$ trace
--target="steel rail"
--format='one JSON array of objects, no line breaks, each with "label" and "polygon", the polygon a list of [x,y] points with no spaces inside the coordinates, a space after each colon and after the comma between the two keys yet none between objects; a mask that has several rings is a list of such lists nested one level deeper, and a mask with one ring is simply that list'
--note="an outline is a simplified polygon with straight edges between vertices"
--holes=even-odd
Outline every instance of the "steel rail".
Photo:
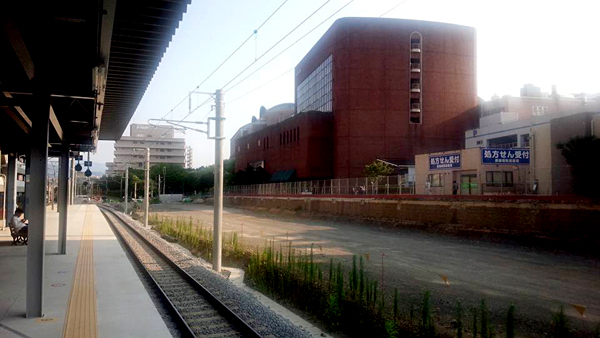
[{"label": "steel rail", "polygon": [[[142,242],[148,247],[158,256],[162,259],[181,277],[185,280],[200,294],[226,319],[232,324],[242,333],[244,337],[262,337],[256,331],[233,311],[194,278],[167,256],[159,249],[130,225],[115,211],[105,206],[98,206],[103,211],[108,212],[115,216],[125,228],[129,229],[136,239]],[[183,322],[185,326],[190,332],[192,337],[196,336],[188,325],[183,317],[156,281],[150,274],[144,266],[144,270],[149,274],[156,286],[160,289],[161,293],[167,299],[169,306],[172,306],[177,315]],[[114,231],[125,244],[129,252],[133,253],[137,261],[143,266],[143,264],[137,255],[133,251],[115,227]],[[109,218],[109,223],[113,223]]]}]

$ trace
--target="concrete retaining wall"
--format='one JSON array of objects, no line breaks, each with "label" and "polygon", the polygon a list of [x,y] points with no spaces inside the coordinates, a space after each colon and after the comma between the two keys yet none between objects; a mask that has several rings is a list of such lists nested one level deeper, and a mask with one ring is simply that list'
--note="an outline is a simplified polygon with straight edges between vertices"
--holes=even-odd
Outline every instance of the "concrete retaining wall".
[{"label": "concrete retaining wall", "polygon": [[445,232],[462,232],[498,234],[566,240],[600,242],[600,205],[560,204],[528,202],[524,203],[510,202],[452,201],[388,200],[348,198],[270,197],[226,196],[224,200],[225,206],[281,213],[292,213],[310,217],[314,216],[332,218],[348,221],[368,221],[395,227],[415,228]]}]

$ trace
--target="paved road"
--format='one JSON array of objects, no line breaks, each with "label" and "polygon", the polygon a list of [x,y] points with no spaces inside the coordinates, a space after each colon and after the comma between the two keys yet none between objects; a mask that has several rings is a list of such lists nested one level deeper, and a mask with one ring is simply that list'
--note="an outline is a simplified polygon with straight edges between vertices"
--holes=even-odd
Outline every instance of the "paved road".
[{"label": "paved road", "polygon": [[[441,323],[449,323],[458,299],[466,309],[474,307],[485,297],[492,310],[492,319],[499,324],[504,321],[506,310],[511,303],[516,305],[519,330],[529,336],[548,330],[551,314],[563,305],[574,326],[592,328],[600,323],[600,261],[596,259],[553,253],[503,244],[460,239],[405,230],[380,228],[363,224],[351,224],[244,210],[225,208],[224,213],[224,231],[236,231],[239,235],[243,233],[243,242],[247,245],[264,245],[270,238],[285,244],[290,241],[297,247],[304,247],[314,243],[316,252],[326,259],[330,256],[350,263],[353,254],[371,258],[366,264],[374,276],[381,276],[381,259],[383,255],[385,289],[389,291],[397,287],[402,296],[401,306],[407,313],[413,303],[418,310],[420,295],[424,290],[431,290],[437,315]],[[209,227],[212,223],[212,207],[203,205],[174,204],[157,206],[155,210],[161,213],[195,218],[201,220]],[[586,306],[585,317],[581,317],[570,304],[580,304]],[[449,285],[445,284],[441,276],[447,276]],[[503,332],[500,325],[497,332]]]}]

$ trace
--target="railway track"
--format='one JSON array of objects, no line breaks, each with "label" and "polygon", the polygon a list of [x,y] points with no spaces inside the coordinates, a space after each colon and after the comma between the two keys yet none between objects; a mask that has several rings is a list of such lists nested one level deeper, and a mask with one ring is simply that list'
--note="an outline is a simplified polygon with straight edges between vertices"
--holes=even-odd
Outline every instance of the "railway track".
[{"label": "railway track", "polygon": [[258,333],[209,291],[198,282],[122,219],[111,209],[104,207],[100,208],[116,235],[125,245],[142,269],[143,273],[148,275],[159,292],[165,306],[184,337],[261,337]]}]

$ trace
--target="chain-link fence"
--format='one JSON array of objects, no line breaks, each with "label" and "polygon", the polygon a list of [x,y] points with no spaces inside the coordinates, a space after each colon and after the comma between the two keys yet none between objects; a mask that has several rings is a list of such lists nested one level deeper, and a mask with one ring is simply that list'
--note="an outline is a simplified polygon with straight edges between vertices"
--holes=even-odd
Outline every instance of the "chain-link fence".
[{"label": "chain-link fence", "polygon": [[255,195],[362,195],[383,195],[414,194],[414,181],[409,178],[408,175],[399,175],[397,176],[387,176],[375,178],[355,178],[305,181],[274,183],[250,185],[242,185],[226,187],[225,194]]},{"label": "chain-link fence", "polygon": [[448,195],[453,194],[456,180],[457,195],[574,195],[571,167],[567,166],[553,167],[496,167],[492,168],[482,168],[476,171],[456,171],[446,173],[448,177],[434,182],[427,181],[432,175],[423,174],[416,181],[413,175],[401,175],[372,178],[367,177],[342,179],[318,180],[231,186],[225,188],[225,193],[231,195],[394,195],[413,194],[436,195]]}]

